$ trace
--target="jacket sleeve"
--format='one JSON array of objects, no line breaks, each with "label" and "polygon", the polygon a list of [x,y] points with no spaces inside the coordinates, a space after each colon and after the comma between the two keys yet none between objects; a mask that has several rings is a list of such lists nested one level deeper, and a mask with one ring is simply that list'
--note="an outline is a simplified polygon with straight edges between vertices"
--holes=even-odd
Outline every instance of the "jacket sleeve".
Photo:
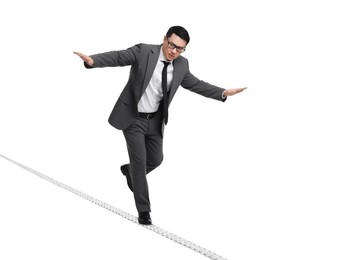
[{"label": "jacket sleeve", "polygon": [[141,44],[139,44],[125,50],[113,51],[92,55],[90,56],[94,61],[94,65],[90,66],[86,63],[84,63],[84,66],[89,69],[92,68],[114,67],[121,66],[125,66],[132,65],[136,62],[137,58],[140,53]]},{"label": "jacket sleeve", "polygon": [[188,66],[188,62],[187,65],[187,72],[182,81],[181,84],[182,87],[196,93],[206,97],[221,101],[225,101],[226,99],[227,98],[223,98],[223,93],[225,89],[216,86],[209,83],[203,81],[194,76],[189,70]]}]

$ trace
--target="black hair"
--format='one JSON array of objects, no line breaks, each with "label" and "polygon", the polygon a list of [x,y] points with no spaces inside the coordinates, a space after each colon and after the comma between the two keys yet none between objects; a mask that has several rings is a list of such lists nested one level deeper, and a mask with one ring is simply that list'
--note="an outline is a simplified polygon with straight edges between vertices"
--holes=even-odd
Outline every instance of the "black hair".
[{"label": "black hair", "polygon": [[181,26],[174,26],[170,27],[166,35],[168,39],[173,33],[180,37],[182,39],[186,41],[186,46],[189,43],[190,39],[189,34],[187,30]]}]

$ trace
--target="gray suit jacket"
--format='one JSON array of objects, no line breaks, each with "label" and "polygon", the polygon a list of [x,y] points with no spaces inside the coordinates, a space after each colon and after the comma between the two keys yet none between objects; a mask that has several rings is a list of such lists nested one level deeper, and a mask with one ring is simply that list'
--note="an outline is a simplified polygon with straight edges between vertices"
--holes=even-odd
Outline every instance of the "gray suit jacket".
[{"label": "gray suit jacket", "polygon": [[[95,68],[124,66],[131,65],[129,79],[114,107],[109,118],[109,123],[116,128],[120,130],[126,129],[138,116],[137,105],[151,78],[158,61],[161,45],[139,44],[125,50],[107,52],[90,56],[94,61],[93,67],[89,67],[85,62],[85,68]],[[225,101],[222,97],[223,89],[200,80],[190,73],[187,58],[180,56],[172,62],[174,67],[172,84],[169,94],[169,104],[170,104],[177,90],[180,85],[184,88],[204,96],[218,100]],[[163,135],[164,124],[162,124],[162,134]]]}]

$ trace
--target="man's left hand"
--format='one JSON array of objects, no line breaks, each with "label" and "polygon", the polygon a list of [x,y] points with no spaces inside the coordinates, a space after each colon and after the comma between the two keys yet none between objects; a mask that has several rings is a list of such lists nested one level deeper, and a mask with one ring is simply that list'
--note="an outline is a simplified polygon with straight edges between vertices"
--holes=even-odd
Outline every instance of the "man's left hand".
[{"label": "man's left hand", "polygon": [[231,89],[227,89],[223,92],[223,96],[225,97],[232,96],[241,92],[242,92],[248,88],[246,87],[242,88],[237,88]]}]

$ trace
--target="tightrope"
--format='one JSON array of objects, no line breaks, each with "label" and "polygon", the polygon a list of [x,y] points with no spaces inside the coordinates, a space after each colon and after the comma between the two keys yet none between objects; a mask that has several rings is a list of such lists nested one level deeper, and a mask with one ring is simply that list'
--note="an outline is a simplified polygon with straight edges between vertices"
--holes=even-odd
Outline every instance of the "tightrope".
[{"label": "tightrope", "polygon": [[141,226],[169,239],[190,249],[204,256],[214,260],[228,260],[220,256],[215,253],[181,237],[163,229],[155,225],[140,225],[136,217],[131,214],[121,210],[112,205],[111,205],[89,195],[54,179],[31,168],[0,154],[0,158],[1,157],[16,165],[41,178],[52,183],[57,186],[66,190],[97,205],[110,211],[136,224]]}]

